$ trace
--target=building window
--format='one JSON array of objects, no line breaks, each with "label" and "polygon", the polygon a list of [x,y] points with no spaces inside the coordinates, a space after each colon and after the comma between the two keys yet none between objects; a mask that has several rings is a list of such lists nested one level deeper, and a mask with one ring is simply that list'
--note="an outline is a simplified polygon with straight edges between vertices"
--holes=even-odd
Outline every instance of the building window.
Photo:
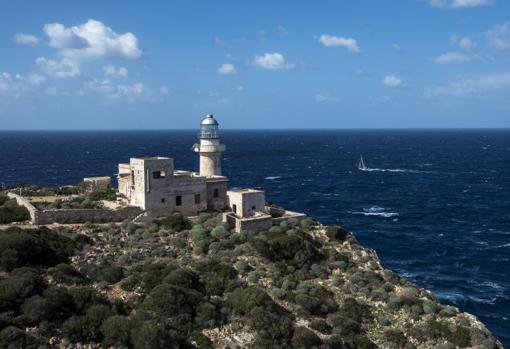
[{"label": "building window", "polygon": [[220,197],[219,196],[219,189],[217,188],[215,188],[213,193],[213,197],[216,198]]},{"label": "building window", "polygon": [[236,213],[237,215],[237,208],[236,204],[234,204],[232,205],[232,209],[235,215]]},{"label": "building window", "polygon": [[256,206],[252,206],[252,210],[256,210]]},{"label": "building window", "polygon": [[182,196],[176,196],[176,206],[181,206],[182,204]]},{"label": "building window", "polygon": [[195,204],[200,204],[201,200],[200,194],[195,194]]},{"label": "building window", "polygon": [[165,203],[165,198],[161,198],[161,203]]},{"label": "building window", "polygon": [[165,171],[154,171],[153,173],[153,177],[154,179],[165,178]]}]

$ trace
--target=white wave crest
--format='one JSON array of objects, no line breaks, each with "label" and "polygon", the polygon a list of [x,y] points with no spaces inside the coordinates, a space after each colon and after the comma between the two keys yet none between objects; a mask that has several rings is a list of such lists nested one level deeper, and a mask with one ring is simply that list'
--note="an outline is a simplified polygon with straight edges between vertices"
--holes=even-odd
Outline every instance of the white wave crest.
[{"label": "white wave crest", "polygon": [[400,215],[399,214],[395,212],[387,212],[386,209],[378,206],[373,206],[367,209],[364,208],[363,211],[355,211],[351,213],[354,214],[358,214],[366,216],[378,216],[386,218],[396,217]]},{"label": "white wave crest", "polygon": [[423,173],[431,173],[431,171],[427,171],[408,169],[398,169],[400,168],[395,169],[375,168],[364,168],[366,169],[361,169],[361,171],[368,172],[383,172],[402,173],[412,173],[416,174]]},{"label": "white wave crest", "polygon": [[264,178],[267,180],[274,180],[279,179],[282,177],[280,176],[269,176]]}]

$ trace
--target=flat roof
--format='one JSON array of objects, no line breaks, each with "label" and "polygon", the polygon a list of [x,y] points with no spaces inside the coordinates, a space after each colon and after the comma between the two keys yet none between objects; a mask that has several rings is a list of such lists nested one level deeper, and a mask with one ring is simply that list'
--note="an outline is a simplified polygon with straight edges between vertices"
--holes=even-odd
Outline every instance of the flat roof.
[{"label": "flat roof", "polygon": [[102,180],[109,179],[110,181],[111,177],[109,176],[95,176],[93,177],[84,177],[84,181],[91,180]]},{"label": "flat roof", "polygon": [[264,190],[251,188],[238,188],[240,189],[235,189],[229,190],[226,192],[243,193],[264,193]]},{"label": "flat roof", "polygon": [[134,157],[134,159],[147,160],[165,160],[172,159],[168,157],[156,156],[149,156],[147,157]]}]

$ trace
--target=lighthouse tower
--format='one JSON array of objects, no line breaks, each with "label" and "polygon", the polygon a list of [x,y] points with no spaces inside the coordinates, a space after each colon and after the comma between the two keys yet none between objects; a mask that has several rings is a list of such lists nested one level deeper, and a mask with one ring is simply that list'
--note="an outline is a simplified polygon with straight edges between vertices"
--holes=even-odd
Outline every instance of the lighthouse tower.
[{"label": "lighthouse tower", "polygon": [[199,135],[200,143],[195,145],[193,149],[200,154],[200,175],[209,177],[216,176],[221,176],[221,153],[226,150],[225,145],[220,144],[219,129],[219,125],[215,118],[210,113],[201,121],[200,133]]}]

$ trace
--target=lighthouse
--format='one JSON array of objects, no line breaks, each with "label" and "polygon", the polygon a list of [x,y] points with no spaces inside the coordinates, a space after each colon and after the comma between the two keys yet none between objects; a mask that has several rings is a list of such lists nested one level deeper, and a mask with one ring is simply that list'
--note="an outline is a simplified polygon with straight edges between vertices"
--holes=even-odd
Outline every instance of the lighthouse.
[{"label": "lighthouse", "polygon": [[215,118],[209,113],[201,122],[199,137],[200,144],[195,144],[193,148],[195,152],[198,152],[200,156],[200,175],[208,177],[217,176],[221,176],[221,153],[226,149],[225,145],[220,143],[219,129],[219,125]]}]

